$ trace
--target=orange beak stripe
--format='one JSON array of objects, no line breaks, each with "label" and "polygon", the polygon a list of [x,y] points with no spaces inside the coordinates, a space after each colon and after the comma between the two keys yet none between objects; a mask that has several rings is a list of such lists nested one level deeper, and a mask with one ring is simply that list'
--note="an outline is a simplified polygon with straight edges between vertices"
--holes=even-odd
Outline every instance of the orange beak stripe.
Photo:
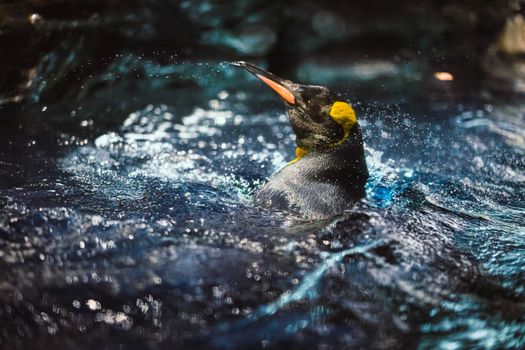
[{"label": "orange beak stripe", "polygon": [[258,74],[255,75],[276,92],[287,102],[291,104],[295,104],[295,98],[291,92],[287,89],[281,85],[275,82],[270,79]]}]

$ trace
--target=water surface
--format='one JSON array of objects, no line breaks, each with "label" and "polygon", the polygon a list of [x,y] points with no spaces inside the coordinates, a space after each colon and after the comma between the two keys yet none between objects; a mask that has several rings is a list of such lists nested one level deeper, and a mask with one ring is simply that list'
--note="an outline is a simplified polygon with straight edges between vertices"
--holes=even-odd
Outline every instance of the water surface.
[{"label": "water surface", "polygon": [[[169,347],[222,348],[424,348],[437,349],[525,347],[525,107],[454,96],[438,88],[430,98],[413,86],[415,80],[407,80],[403,97],[393,104],[385,96],[404,85],[390,80],[375,93],[366,82],[350,86],[333,81],[335,91],[350,95],[363,129],[370,175],[366,198],[342,216],[314,223],[284,213],[254,208],[250,195],[294,156],[294,135],[279,99],[246,74],[225,65],[185,63],[161,67],[146,65],[152,76],[147,88],[123,89],[119,84],[81,99],[75,109],[58,105],[40,105],[19,115],[11,114],[1,131],[0,170],[0,342],[3,348],[102,348],[157,349]],[[198,81],[172,90],[156,90],[155,81],[171,74]],[[117,99],[134,111],[106,110],[107,100]]]}]

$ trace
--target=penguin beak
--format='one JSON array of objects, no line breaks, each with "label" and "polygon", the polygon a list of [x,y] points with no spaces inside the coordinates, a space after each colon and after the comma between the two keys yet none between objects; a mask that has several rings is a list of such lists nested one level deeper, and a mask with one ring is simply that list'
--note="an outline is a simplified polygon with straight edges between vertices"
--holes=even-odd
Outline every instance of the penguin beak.
[{"label": "penguin beak", "polygon": [[282,99],[291,105],[295,105],[295,97],[291,90],[291,82],[285,80],[280,78],[269,72],[263,70],[252,64],[243,61],[233,62],[230,64],[241,67],[253,74],[278,94],[279,94]]}]

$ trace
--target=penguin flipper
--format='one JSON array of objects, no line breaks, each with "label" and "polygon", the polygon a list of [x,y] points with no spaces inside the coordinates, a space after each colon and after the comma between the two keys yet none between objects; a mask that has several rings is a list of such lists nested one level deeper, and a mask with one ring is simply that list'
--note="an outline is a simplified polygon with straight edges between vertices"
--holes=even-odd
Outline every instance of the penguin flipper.
[{"label": "penguin flipper", "polygon": [[254,203],[258,206],[265,208],[273,208],[281,210],[290,210],[290,202],[286,195],[283,191],[273,188],[269,182],[258,191],[256,193],[254,197]]},{"label": "penguin flipper", "polygon": [[270,181],[255,194],[254,201],[256,205],[262,207],[294,212],[308,219],[326,219],[339,214],[355,202],[350,203],[342,190],[337,186],[329,183],[315,182],[311,183],[307,186],[300,185],[294,181],[288,181],[284,187],[281,182],[278,186],[274,186],[274,182]]}]

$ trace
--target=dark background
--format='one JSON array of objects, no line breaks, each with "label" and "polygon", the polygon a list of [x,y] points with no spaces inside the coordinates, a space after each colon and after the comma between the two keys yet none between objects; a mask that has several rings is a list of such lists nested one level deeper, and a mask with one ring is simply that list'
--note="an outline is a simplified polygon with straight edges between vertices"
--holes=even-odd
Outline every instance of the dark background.
[{"label": "dark background", "polygon": [[[0,1],[0,110],[20,110],[34,103],[52,103],[73,104],[123,79],[128,89],[153,77],[140,66],[122,61],[128,54],[164,66],[183,62],[220,61],[240,59],[266,63],[271,71],[289,78],[309,77],[304,71],[318,64],[339,67],[374,62],[374,69],[380,73],[406,71],[420,78],[431,77],[433,71],[449,71],[465,91],[483,85],[487,97],[503,96],[524,90],[523,60],[525,52],[525,28],[521,1],[485,1],[473,0],[451,1],[392,1],[380,0],[358,1],[175,1],[122,0],[103,1],[91,0]],[[165,89],[193,83],[192,78],[181,79],[181,75],[168,74],[157,85]],[[109,100],[107,108],[114,108]],[[119,65],[115,74],[115,61]]]}]

